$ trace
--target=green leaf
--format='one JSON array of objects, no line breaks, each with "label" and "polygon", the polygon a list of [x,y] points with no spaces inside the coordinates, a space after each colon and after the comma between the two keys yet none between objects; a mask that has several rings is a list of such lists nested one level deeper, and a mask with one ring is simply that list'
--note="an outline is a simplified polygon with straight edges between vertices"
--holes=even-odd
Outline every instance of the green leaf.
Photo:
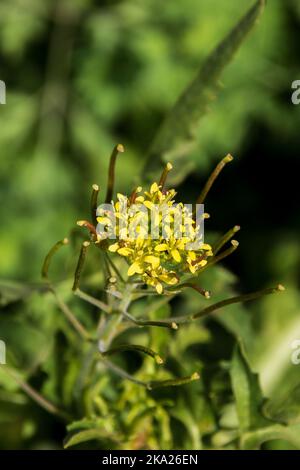
[{"label": "green leaf", "polygon": [[291,424],[300,424],[300,385],[297,385],[294,389],[290,390],[287,397],[278,403],[278,401],[273,402],[273,401],[268,402],[266,406],[266,411],[273,416],[279,421]]},{"label": "green leaf", "polygon": [[86,442],[93,440],[107,440],[109,437],[111,440],[111,436],[108,436],[103,430],[96,428],[92,429],[89,429],[81,431],[76,433],[72,433],[67,436],[64,442],[64,448],[68,448],[72,446],[77,445],[81,443]]},{"label": "green leaf", "polygon": [[283,440],[288,442],[294,446],[299,449],[300,447],[300,425],[290,426],[289,427],[278,424],[275,424],[270,426],[251,432],[244,434],[241,439],[241,445],[242,449],[247,450],[254,450],[259,449],[262,444],[268,441],[275,440]]},{"label": "green leaf", "polygon": [[240,430],[240,447],[243,449],[259,449],[262,444],[268,441],[277,440],[283,440],[288,442],[294,446],[300,449],[300,425],[298,424],[287,426],[280,423],[277,423],[264,415],[265,403],[265,399],[262,394],[258,379],[258,375],[252,372],[248,363],[245,352],[240,341],[236,348],[233,356],[231,368],[231,375],[232,385],[235,397]]},{"label": "green leaf", "polygon": [[242,432],[253,429],[270,425],[271,421],[262,415],[262,408],[265,401],[261,391],[258,379],[258,375],[252,372],[251,370],[241,343],[239,343],[234,352],[232,360],[230,372],[233,390],[236,402],[237,413],[239,421],[239,427]]},{"label": "green leaf", "polygon": [[189,447],[190,450],[194,449],[197,450],[202,449],[202,445],[201,436],[200,432],[199,425],[195,419],[195,417],[187,407],[185,402],[181,399],[177,404],[175,408],[170,411],[171,415],[179,421],[185,426],[186,434],[190,438],[191,444]]},{"label": "green leaf", "polygon": [[234,55],[245,39],[248,33],[256,23],[262,12],[265,4],[265,0],[259,0],[255,4],[238,23],[227,36],[206,59],[196,77],[179,98],[159,129],[154,139],[146,166],[147,179],[151,180],[161,162],[170,160],[175,164],[176,172],[170,173],[169,181],[177,185],[191,170],[192,164],[187,162],[185,158],[195,143],[195,134],[198,128],[200,119],[207,113],[209,104],[215,97],[220,87],[219,82],[222,71],[232,59]]},{"label": "green leaf", "polygon": [[75,445],[93,440],[102,440],[114,442],[118,442],[118,437],[112,430],[109,420],[101,419],[91,419],[83,418],[82,420],[76,421],[67,426],[69,433],[66,437],[64,441],[64,448],[68,448]]},{"label": "green leaf", "polygon": [[284,408],[293,392],[300,384],[299,366],[295,365],[292,360],[292,353],[297,350],[292,348],[293,342],[300,337],[300,328],[299,307],[300,297],[298,289],[290,283],[288,287],[288,292],[286,295],[264,298],[259,304],[256,313],[255,321],[260,325],[260,329],[257,331],[253,348],[250,356],[251,362],[260,375],[263,392],[273,401],[272,412]]}]

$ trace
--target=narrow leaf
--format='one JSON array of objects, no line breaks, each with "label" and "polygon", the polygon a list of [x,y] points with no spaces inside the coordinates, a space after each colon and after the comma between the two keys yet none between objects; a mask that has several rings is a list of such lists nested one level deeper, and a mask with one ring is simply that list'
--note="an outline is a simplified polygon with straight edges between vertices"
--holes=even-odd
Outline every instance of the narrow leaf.
[{"label": "narrow leaf", "polygon": [[207,113],[209,104],[215,97],[220,87],[219,80],[223,69],[229,64],[233,57],[260,16],[264,8],[265,0],[259,0],[255,4],[208,57],[203,64],[196,77],[181,95],[159,129],[152,144],[146,166],[147,179],[151,180],[162,162],[172,161],[177,169],[169,175],[170,182],[174,184],[180,182],[191,170],[192,165],[187,162],[185,158],[195,144],[195,134],[199,126],[200,119]]},{"label": "narrow leaf", "polygon": [[252,372],[241,344],[241,342],[236,348],[233,355],[230,372],[231,374],[231,381],[236,403],[237,412],[240,429],[243,433],[244,431],[271,425],[272,421],[263,416],[262,410],[265,400],[261,391],[258,379],[258,375]]}]

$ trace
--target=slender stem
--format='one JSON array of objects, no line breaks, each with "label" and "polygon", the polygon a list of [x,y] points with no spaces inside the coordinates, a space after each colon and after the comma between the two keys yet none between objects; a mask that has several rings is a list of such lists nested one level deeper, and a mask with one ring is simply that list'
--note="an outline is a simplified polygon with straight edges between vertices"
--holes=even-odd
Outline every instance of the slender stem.
[{"label": "slender stem", "polygon": [[108,279],[110,278],[112,274],[111,275],[110,267],[109,263],[107,259],[107,255],[105,251],[101,251],[101,255],[104,262],[104,266],[106,278]]},{"label": "slender stem", "polygon": [[182,377],[182,378],[166,380],[162,381],[150,381],[147,388],[150,390],[163,387],[170,386],[178,386],[186,384],[196,380],[200,380],[200,375],[196,372],[192,374],[193,375]]},{"label": "slender stem", "polygon": [[70,241],[66,238],[64,238],[64,239],[57,242],[50,250],[46,256],[43,264],[41,273],[43,278],[46,279],[48,279],[48,275],[50,264],[55,253],[63,246],[67,245],[69,242]]},{"label": "slender stem", "polygon": [[209,299],[211,295],[210,291],[207,290],[201,287],[196,284],[188,282],[186,282],[179,285],[175,287],[179,288],[186,287],[191,288],[195,290],[203,296],[208,299]]},{"label": "slender stem", "polygon": [[200,318],[210,313],[228,305],[236,303],[249,301],[257,299],[263,296],[283,291],[286,289],[280,284],[274,288],[268,288],[250,293],[241,295],[228,299],[223,300],[217,303],[206,308],[191,317],[194,320]]},{"label": "slender stem", "polygon": [[108,178],[108,182],[107,191],[106,195],[105,200],[106,203],[110,203],[112,199],[113,195],[114,186],[115,174],[115,165],[117,157],[119,153],[123,153],[125,150],[123,144],[119,144],[114,147],[114,148],[111,155],[110,160]]},{"label": "slender stem", "polygon": [[15,381],[26,394],[45,410],[52,414],[59,416],[65,420],[69,421],[71,418],[69,415],[41,395],[26,382],[19,377],[12,369],[5,365],[2,369],[6,374],[15,380]]},{"label": "slender stem", "polygon": [[[122,321],[122,314],[115,314],[105,319],[106,320],[103,324],[101,330],[99,330],[98,337],[99,338],[98,343],[98,348],[100,353],[106,352],[110,346],[111,343],[118,333],[119,326]],[[116,313],[118,312],[113,312]]]},{"label": "slender stem", "polygon": [[160,321],[163,322],[169,323],[172,321],[176,322],[177,324],[181,324],[190,322],[196,320],[216,311],[225,306],[237,303],[255,300],[266,295],[284,291],[286,289],[280,284],[277,286],[272,288],[268,288],[250,293],[237,296],[227,299],[220,301],[205,308],[196,314],[183,316],[171,317]]},{"label": "slender stem", "polygon": [[109,314],[111,314],[111,308],[106,304],[100,300],[95,298],[96,297],[91,296],[88,294],[77,288],[74,292],[74,294],[83,300],[97,307],[105,312]]},{"label": "slender stem", "polygon": [[125,284],[125,281],[119,270],[115,264],[111,259],[109,255],[106,252],[105,255],[107,261],[110,265],[121,282]]},{"label": "slender stem", "polygon": [[102,353],[103,356],[108,356],[124,351],[136,351],[141,352],[155,359],[156,363],[159,364],[163,364],[163,360],[158,353],[147,347],[141,346],[143,345],[125,344],[121,344],[113,348],[111,348],[103,352]]},{"label": "slender stem", "polygon": [[93,343],[83,358],[82,365],[79,373],[76,379],[73,389],[73,394],[80,406],[81,404],[82,393],[87,381],[87,378],[92,376],[91,371],[94,361],[97,357],[98,347],[97,343]]},{"label": "slender stem", "polygon": [[104,355],[100,353],[101,360],[108,368],[114,372],[119,376],[132,382],[136,384],[144,387],[150,390],[157,388],[169,386],[174,386],[183,385],[199,379],[200,377],[197,371],[190,376],[184,377],[177,379],[166,380],[160,381],[151,381],[147,382],[139,380],[116,365],[102,356]]},{"label": "slender stem", "polygon": [[101,361],[111,370],[121,377],[130,381],[138,385],[139,385],[143,386],[147,388],[148,387],[148,383],[137,379],[130,374],[129,374],[125,371],[116,365],[114,363],[103,357],[103,356],[100,352]]},{"label": "slender stem", "polygon": [[136,325],[141,327],[146,326],[150,326],[163,327],[172,329],[177,330],[178,326],[176,320],[168,321],[164,320],[160,321],[159,320],[155,321],[149,320],[140,320],[136,319],[126,311],[122,311],[122,315],[123,315],[130,321]]},{"label": "slender stem", "polygon": [[84,340],[88,340],[92,338],[91,337],[89,333],[85,328],[79,321],[72,312],[68,306],[60,297],[53,286],[51,284],[49,287],[50,290],[53,294],[60,309],[73,327]]},{"label": "slender stem", "polygon": [[53,256],[59,248],[67,244],[69,240],[65,238],[54,245],[49,252],[46,257],[42,269],[42,274],[43,278],[47,280],[48,287],[49,291],[53,294],[56,300],[58,306],[73,327],[81,337],[86,340],[90,339],[90,335],[88,331],[84,327],[77,319],[68,306],[60,297],[57,292],[55,288],[48,278],[48,273],[49,269]]},{"label": "slender stem", "polygon": [[218,255],[213,257],[204,267],[200,268],[197,272],[197,274],[205,270],[209,267],[219,262],[224,259],[230,255],[238,248],[239,244],[236,240],[232,240],[231,243],[232,246],[224,251]]},{"label": "slender stem", "polygon": [[86,220],[81,220],[77,221],[77,223],[78,226],[87,228],[93,240],[96,241],[98,240],[98,235],[95,227],[93,224]]},{"label": "slender stem", "polygon": [[83,243],[81,248],[79,257],[75,272],[73,285],[72,290],[75,291],[79,289],[80,277],[83,269],[87,251],[91,243],[87,241],[83,242]]},{"label": "slender stem", "polygon": [[168,173],[172,170],[173,167],[171,163],[167,163],[163,171],[158,184],[160,187],[161,185],[161,189],[164,190],[164,188],[166,181]]},{"label": "slender stem", "polygon": [[92,221],[95,226],[97,225],[97,215],[96,215],[98,204],[98,199],[99,187],[97,184],[93,184],[92,186],[91,203],[91,215]]},{"label": "slender stem", "polygon": [[221,160],[211,174],[201,193],[198,198],[196,202],[196,204],[203,204],[209,191],[211,188],[214,182],[226,164],[232,161],[233,157],[229,154]]},{"label": "slender stem", "polygon": [[133,205],[135,202],[137,195],[137,194],[143,189],[139,186],[135,188],[132,192],[129,198],[129,206]]},{"label": "slender stem", "polygon": [[214,255],[216,255],[225,244],[229,241],[230,241],[233,236],[240,230],[240,226],[236,225],[223,235],[219,241],[215,244],[212,250]]}]

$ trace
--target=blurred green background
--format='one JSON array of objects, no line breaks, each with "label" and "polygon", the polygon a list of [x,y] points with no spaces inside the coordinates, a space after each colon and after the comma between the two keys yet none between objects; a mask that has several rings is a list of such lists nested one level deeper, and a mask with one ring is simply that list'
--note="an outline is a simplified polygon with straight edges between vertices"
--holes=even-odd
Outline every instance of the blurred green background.
[{"label": "blurred green background", "polygon": [[[104,194],[109,156],[114,143],[122,142],[127,150],[119,159],[117,166],[117,186],[119,191],[128,191],[136,181],[145,161],[147,150],[163,118],[195,74],[203,60],[253,2],[230,0],[181,0],[173,1],[151,0],[2,0],[0,4],[0,79],[6,82],[8,103],[0,106],[0,192],[1,196],[0,277],[8,286],[5,296],[0,298],[3,307],[0,324],[0,337],[13,338],[22,322],[19,316],[27,310],[9,290],[9,281],[38,281],[43,257],[53,242],[66,236],[77,220],[87,217],[91,184],[98,183]],[[291,104],[291,83],[300,77],[300,3],[296,0],[270,0],[261,20],[223,75],[221,92],[199,127],[198,144],[189,157],[195,168],[178,187],[180,199],[189,202],[194,201],[213,166],[229,151],[236,159],[223,173],[207,200],[206,210],[212,215],[206,226],[206,233],[221,232],[238,223],[243,228],[239,234],[240,248],[225,264],[239,280],[235,288],[242,293],[281,282],[287,286],[285,295],[267,298],[248,306],[256,337],[249,350],[254,369],[261,373],[261,383],[266,394],[283,399],[300,384],[300,368],[290,364],[291,342],[300,338],[299,275],[300,248],[299,239],[299,182],[300,106]],[[32,441],[36,408],[22,405],[22,394],[16,394],[12,404],[5,390],[0,393],[0,447],[28,447],[40,444],[45,439],[48,445],[59,445],[63,430],[43,414],[43,427]],[[40,341],[38,322],[34,335],[27,340],[31,343]],[[37,302],[34,312],[40,309],[47,315],[46,309]],[[227,356],[225,344],[219,355]],[[56,275],[61,271],[58,265],[53,271]],[[3,423],[8,431],[3,434]]]}]

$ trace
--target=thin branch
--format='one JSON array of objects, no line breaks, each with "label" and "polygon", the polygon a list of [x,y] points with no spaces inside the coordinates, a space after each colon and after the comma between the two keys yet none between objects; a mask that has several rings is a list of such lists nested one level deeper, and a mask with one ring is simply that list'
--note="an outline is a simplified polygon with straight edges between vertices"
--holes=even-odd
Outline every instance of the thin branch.
[{"label": "thin branch", "polygon": [[77,288],[74,292],[74,294],[83,300],[97,307],[105,312],[109,314],[111,314],[111,309],[108,305],[92,296],[84,292]]},{"label": "thin branch", "polygon": [[93,241],[98,241],[98,235],[95,227],[93,224],[86,220],[80,220],[76,222],[78,226],[87,228]]},{"label": "thin branch", "polygon": [[147,387],[149,390],[170,386],[178,386],[190,383],[191,382],[200,379],[200,375],[196,372],[191,375],[176,379],[165,380],[161,381],[151,381],[149,382]]},{"label": "thin branch", "polygon": [[229,241],[230,241],[233,236],[240,230],[240,226],[238,225],[236,225],[223,235],[219,241],[214,245],[212,250],[214,255],[216,255],[225,244]]},{"label": "thin branch", "polygon": [[211,188],[214,182],[226,164],[232,161],[233,157],[229,154],[221,160],[211,174],[201,193],[198,198],[196,202],[196,204],[203,204],[209,191]]},{"label": "thin branch", "polygon": [[197,274],[205,270],[209,267],[219,262],[224,259],[230,255],[238,248],[239,244],[239,242],[235,240],[231,240],[231,247],[225,250],[218,255],[211,258],[205,266],[201,268],[197,271]]},{"label": "thin branch", "polygon": [[127,351],[137,351],[147,355],[151,357],[155,360],[157,364],[163,364],[163,360],[158,353],[147,347],[141,345],[127,344],[121,344],[113,348],[111,348],[103,352],[102,353],[103,356],[109,356],[120,352]]},{"label": "thin branch", "polygon": [[111,370],[121,377],[130,381],[138,385],[139,385],[143,386],[147,388],[148,387],[148,383],[137,379],[116,365],[112,362],[105,358],[103,356],[100,352],[101,361]]},{"label": "thin branch", "polygon": [[186,384],[199,379],[200,377],[198,373],[196,372],[189,376],[176,379],[157,381],[151,381],[147,382],[139,380],[116,365],[112,362],[103,357],[104,356],[100,353],[101,360],[110,370],[114,372],[119,376],[132,382],[138,385],[142,386],[146,388],[150,391],[150,390],[162,387],[171,386],[177,386]]},{"label": "thin branch", "polygon": [[164,188],[168,174],[172,169],[173,167],[171,163],[167,163],[163,171],[158,184],[163,192]]},{"label": "thin branch", "polygon": [[54,255],[61,247],[66,245],[70,242],[69,241],[66,237],[64,239],[57,242],[50,250],[46,256],[43,264],[41,274],[43,278],[48,280],[48,274],[51,262]]},{"label": "thin branch", "polygon": [[122,283],[125,284],[125,281],[119,270],[108,254],[109,253],[104,253],[105,257],[107,261],[110,265],[111,267],[114,271],[117,276]]},{"label": "thin branch", "polygon": [[[185,288],[185,287],[194,289],[196,291],[201,294],[201,295],[207,299],[209,299],[211,296],[211,292],[203,288],[196,284],[189,282],[185,282],[176,286],[176,290],[181,288]],[[169,288],[171,292],[173,290]]]},{"label": "thin branch", "polygon": [[227,299],[220,301],[205,308],[199,312],[195,314],[168,318],[160,321],[163,322],[170,323],[172,320],[178,324],[182,324],[190,322],[206,316],[211,313],[216,311],[225,306],[237,303],[255,300],[266,295],[284,291],[285,287],[280,284],[277,286],[272,288],[268,288],[250,293],[237,296]]},{"label": "thin branch", "polygon": [[66,413],[41,395],[26,382],[19,377],[12,369],[7,366],[3,366],[2,370],[15,381],[26,394],[40,406],[44,409],[50,413],[58,416],[65,420],[70,421],[71,417]]},{"label": "thin branch", "polygon": [[99,187],[97,184],[93,184],[92,186],[91,203],[91,215],[92,221],[95,226],[97,225],[97,215],[96,215],[98,204],[98,199]]},{"label": "thin branch", "polygon": [[257,299],[266,295],[274,294],[275,293],[284,291],[286,289],[280,284],[274,288],[268,288],[264,289],[254,292],[237,296],[230,299],[226,299],[206,308],[198,313],[193,315],[192,318],[194,320],[202,317],[210,313],[228,305],[236,303],[249,301]]},{"label": "thin branch", "polygon": [[90,245],[90,242],[86,241],[82,243],[82,245],[75,272],[73,285],[72,290],[75,291],[79,288],[80,278],[83,268],[86,256],[87,251]]},{"label": "thin branch", "polygon": [[127,312],[122,310],[121,314],[131,322],[137,326],[143,327],[146,326],[152,326],[169,328],[175,330],[179,329],[176,320],[168,322],[170,321],[162,320],[163,321],[156,320],[158,321],[152,320],[140,320],[135,318]]},{"label": "thin branch", "polygon": [[113,195],[114,186],[115,174],[115,165],[117,157],[119,153],[123,153],[125,150],[123,145],[121,144],[117,144],[114,148],[111,155],[110,160],[108,178],[108,182],[107,191],[106,195],[105,200],[106,203],[110,203],[112,199]]},{"label": "thin branch", "polygon": [[79,321],[72,312],[68,306],[60,297],[53,286],[51,284],[49,287],[50,290],[53,294],[60,309],[70,323],[78,333],[84,340],[89,340],[91,339],[91,335]]},{"label": "thin branch", "polygon": [[90,335],[83,325],[79,322],[66,303],[61,299],[54,286],[49,279],[48,276],[49,267],[53,257],[57,250],[68,243],[68,239],[65,238],[54,245],[49,252],[46,257],[42,269],[42,274],[43,278],[47,281],[47,287],[49,291],[53,294],[56,300],[58,306],[65,316],[69,322],[84,340],[90,339]]}]

